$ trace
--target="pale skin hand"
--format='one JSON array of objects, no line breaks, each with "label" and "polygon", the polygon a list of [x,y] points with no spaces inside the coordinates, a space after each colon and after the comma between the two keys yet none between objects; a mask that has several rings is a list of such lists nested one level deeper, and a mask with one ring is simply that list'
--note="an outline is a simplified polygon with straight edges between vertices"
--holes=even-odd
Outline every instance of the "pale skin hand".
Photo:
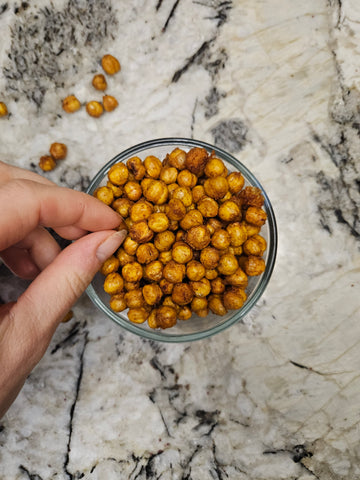
[{"label": "pale skin hand", "polygon": [[[84,291],[103,262],[120,246],[126,235],[126,230],[117,231],[123,224],[121,217],[113,210],[89,195],[57,186],[46,179],[31,172],[10,166],[0,161],[0,257],[14,273],[20,277],[32,280],[31,284],[15,303],[0,305],[0,419],[18,394],[28,375],[42,357],[60,321]],[[62,251],[55,240],[44,227],[50,227],[65,239],[76,240]]]}]

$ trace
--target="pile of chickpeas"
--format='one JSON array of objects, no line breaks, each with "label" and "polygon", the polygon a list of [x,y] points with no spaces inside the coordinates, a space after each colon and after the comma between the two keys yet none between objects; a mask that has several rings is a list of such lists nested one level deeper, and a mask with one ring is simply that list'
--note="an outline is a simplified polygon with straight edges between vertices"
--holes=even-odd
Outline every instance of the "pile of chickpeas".
[{"label": "pile of chickpeas", "polygon": [[172,327],[179,321],[189,320],[194,313],[199,317],[205,317],[211,312],[223,316],[230,310],[239,310],[247,299],[246,290],[249,277],[263,274],[266,264],[262,257],[267,247],[266,241],[259,232],[268,218],[263,208],[264,198],[259,188],[245,185],[244,178],[240,172],[229,172],[221,159],[199,147],[195,147],[186,152],[180,148],[176,148],[162,160],[154,156],[148,156],[143,160],[136,156],[129,159],[126,163],[118,163],[109,168],[107,186],[101,186],[94,192],[94,196],[117,211],[123,218],[129,233],[121,247],[102,265],[101,272],[105,276],[104,289],[110,296],[110,306],[113,311],[120,312],[128,308],[128,319],[137,324],[147,322],[151,329]]}]

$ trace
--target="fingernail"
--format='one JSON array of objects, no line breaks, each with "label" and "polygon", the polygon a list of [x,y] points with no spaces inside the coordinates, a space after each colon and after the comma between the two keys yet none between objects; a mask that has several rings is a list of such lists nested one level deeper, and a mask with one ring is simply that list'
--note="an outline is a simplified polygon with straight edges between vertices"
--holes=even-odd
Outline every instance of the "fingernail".
[{"label": "fingernail", "polygon": [[102,243],[101,243],[96,252],[97,257],[101,263],[105,262],[119,247],[123,242],[126,237],[128,232],[125,230],[122,230],[115,232],[111,235]]}]

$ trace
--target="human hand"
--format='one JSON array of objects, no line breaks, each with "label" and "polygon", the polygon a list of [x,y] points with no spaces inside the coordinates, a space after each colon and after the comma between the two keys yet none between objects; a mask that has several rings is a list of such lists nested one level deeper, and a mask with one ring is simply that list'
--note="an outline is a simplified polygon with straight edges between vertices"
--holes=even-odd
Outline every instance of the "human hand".
[{"label": "human hand", "polygon": [[[89,195],[58,186],[46,179],[34,173],[4,164],[0,161],[0,256],[4,262],[16,275],[33,281],[16,302],[0,306],[0,419],[16,397],[28,375],[44,354],[59,323],[71,307],[84,291],[104,261],[120,246],[126,235],[125,225],[121,217],[113,210]],[[76,240],[62,251],[53,237],[44,227],[50,227],[62,237],[69,240]]]}]

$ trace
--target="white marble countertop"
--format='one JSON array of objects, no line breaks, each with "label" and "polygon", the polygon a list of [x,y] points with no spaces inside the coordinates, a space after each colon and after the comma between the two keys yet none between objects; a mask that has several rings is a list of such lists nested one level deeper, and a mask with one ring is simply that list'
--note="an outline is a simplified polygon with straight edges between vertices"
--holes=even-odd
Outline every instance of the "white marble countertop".
[{"label": "white marble countertop", "polygon": [[[122,330],[97,311],[85,294],[74,308],[74,319],[60,326],[46,354],[0,424],[0,478],[41,480],[92,479],[126,479],[353,480],[360,479],[359,429],[360,365],[360,241],[360,9],[358,0],[259,0],[158,0],[110,1],[41,0],[30,2],[6,1],[0,3],[0,99],[7,103],[11,116],[0,119],[0,159],[39,172],[37,162],[55,140],[68,144],[69,156],[52,172],[44,175],[61,185],[83,190],[97,170],[117,153],[141,141],[174,135],[212,142],[234,154],[252,170],[266,188],[274,208],[279,228],[279,246],[276,266],[270,284],[253,313],[241,323],[208,340],[178,345],[149,342]],[[122,71],[109,81],[109,91],[119,99],[119,109],[98,119],[89,118],[83,109],[72,116],[63,113],[60,100],[72,92],[83,101],[98,97],[91,85],[92,74],[99,71],[99,60],[104,53],[112,53],[121,61]],[[16,298],[25,285],[12,277],[3,265],[0,270],[0,301],[5,302]]]}]

